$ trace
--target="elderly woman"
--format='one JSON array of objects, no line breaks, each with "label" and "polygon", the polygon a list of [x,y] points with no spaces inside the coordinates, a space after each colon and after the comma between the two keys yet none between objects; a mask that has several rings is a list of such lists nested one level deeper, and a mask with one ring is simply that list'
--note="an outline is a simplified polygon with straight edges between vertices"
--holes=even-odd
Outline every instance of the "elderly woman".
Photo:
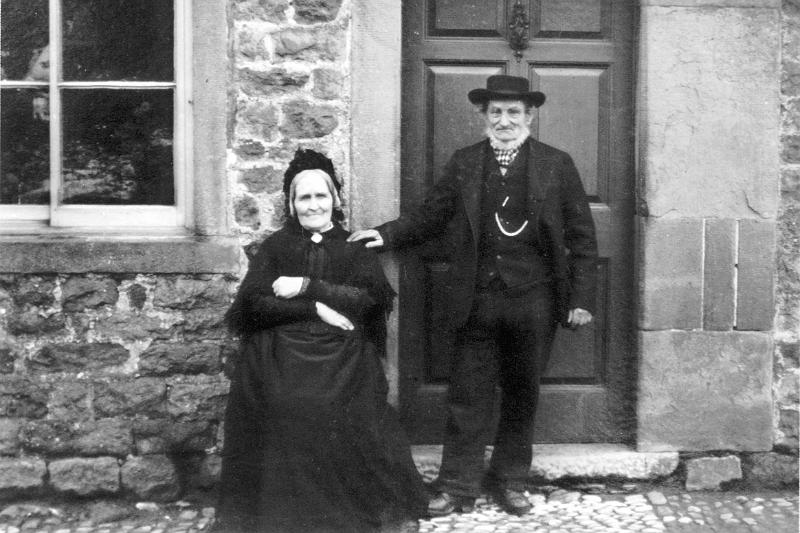
[{"label": "elderly woman", "polygon": [[341,227],[339,187],[330,159],[312,150],[298,150],[285,175],[284,188],[288,215],[285,227],[268,237],[260,247],[226,317],[231,330],[241,336],[241,351],[234,368],[225,421],[225,439],[216,532],[337,532],[416,531],[417,520],[426,507],[425,490],[411,457],[408,443],[386,398],[387,386],[381,363],[385,337],[385,319],[394,295],[374,254],[359,243],[346,243],[348,232]]}]

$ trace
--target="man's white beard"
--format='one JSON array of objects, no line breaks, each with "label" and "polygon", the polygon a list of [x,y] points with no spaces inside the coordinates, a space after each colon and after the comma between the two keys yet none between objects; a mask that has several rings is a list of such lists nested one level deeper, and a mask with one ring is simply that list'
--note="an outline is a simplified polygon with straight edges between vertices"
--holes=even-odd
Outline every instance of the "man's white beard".
[{"label": "man's white beard", "polygon": [[487,126],[485,130],[485,134],[489,140],[492,147],[496,149],[501,149],[505,150],[518,148],[530,135],[530,128],[526,125],[521,127],[520,136],[514,140],[504,141],[497,138],[494,131],[491,127]]}]

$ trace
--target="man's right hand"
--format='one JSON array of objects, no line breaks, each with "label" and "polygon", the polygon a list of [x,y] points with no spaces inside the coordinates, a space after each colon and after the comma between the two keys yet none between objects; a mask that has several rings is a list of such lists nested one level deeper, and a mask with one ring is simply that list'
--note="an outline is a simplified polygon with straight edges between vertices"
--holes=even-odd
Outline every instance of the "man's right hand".
[{"label": "man's right hand", "polygon": [[348,242],[352,242],[364,240],[369,240],[365,244],[366,249],[367,248],[383,247],[384,243],[383,239],[378,231],[374,229],[369,229],[365,230],[360,230],[356,231],[349,236],[347,240]]}]

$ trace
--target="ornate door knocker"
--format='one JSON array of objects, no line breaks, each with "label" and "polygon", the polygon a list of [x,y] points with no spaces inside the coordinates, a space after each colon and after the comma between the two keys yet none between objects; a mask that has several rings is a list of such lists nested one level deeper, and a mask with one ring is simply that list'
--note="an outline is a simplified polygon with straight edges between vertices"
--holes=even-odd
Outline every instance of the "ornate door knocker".
[{"label": "ornate door knocker", "polygon": [[508,39],[510,48],[514,50],[514,54],[518,62],[522,59],[522,51],[529,47],[529,43],[528,38],[529,20],[525,11],[525,8],[520,0],[517,0],[513,8],[511,19],[508,25],[509,29]]}]

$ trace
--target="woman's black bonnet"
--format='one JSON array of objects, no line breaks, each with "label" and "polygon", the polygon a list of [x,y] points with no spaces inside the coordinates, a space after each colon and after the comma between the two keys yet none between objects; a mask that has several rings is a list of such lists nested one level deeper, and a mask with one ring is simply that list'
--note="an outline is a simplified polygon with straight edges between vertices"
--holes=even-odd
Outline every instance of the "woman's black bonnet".
[{"label": "woman's black bonnet", "polygon": [[319,169],[325,172],[330,176],[337,193],[340,193],[341,186],[337,179],[332,161],[328,157],[323,154],[310,149],[306,149],[298,148],[284,175],[283,190],[285,197],[288,199],[291,183],[295,176],[301,172],[314,169]]}]

